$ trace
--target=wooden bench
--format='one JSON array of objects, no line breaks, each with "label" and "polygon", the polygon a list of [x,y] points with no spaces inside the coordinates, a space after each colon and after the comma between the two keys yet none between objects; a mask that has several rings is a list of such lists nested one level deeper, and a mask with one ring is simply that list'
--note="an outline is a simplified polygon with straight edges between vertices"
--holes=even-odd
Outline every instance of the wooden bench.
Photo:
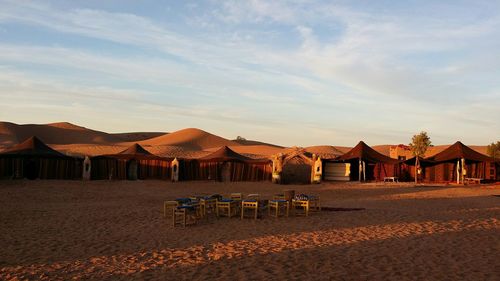
[{"label": "wooden bench", "polygon": [[398,182],[398,177],[384,177],[384,182]]},{"label": "wooden bench", "polygon": [[464,184],[475,183],[480,184],[482,179],[480,178],[465,178],[464,180]]}]

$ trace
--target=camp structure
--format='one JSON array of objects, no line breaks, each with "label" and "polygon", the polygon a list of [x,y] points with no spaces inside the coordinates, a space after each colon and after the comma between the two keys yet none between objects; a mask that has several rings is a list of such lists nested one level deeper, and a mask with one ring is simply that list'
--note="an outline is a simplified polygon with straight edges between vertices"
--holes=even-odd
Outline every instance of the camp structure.
[{"label": "camp structure", "polygon": [[17,178],[38,179],[81,179],[82,173],[82,159],[67,156],[53,149],[48,146],[35,136],[33,136],[21,143],[14,146],[9,149],[0,152],[0,178],[4,178],[13,179]]},{"label": "camp structure", "polygon": [[[415,167],[417,164],[417,157],[413,157],[409,159],[402,162],[405,169],[401,169],[408,174],[409,179],[415,179],[415,176],[417,176],[419,181],[423,179],[425,179],[426,173],[425,173],[427,169],[426,168],[436,165],[436,163],[430,159],[426,159],[422,157],[418,157],[418,167],[419,168]],[[414,169],[417,168],[417,170]]]},{"label": "camp structure", "polygon": [[321,182],[323,169],[321,158],[309,152],[302,148],[296,147],[288,148],[284,153],[280,153],[272,157],[273,167],[273,182],[281,184],[304,184],[317,183]]},{"label": "camp structure", "polygon": [[376,151],[361,140],[356,146],[346,153],[336,159],[336,162],[343,163],[349,163],[349,177],[351,181],[354,180],[364,181],[371,180],[382,180],[386,177],[391,177],[398,176],[398,166],[400,162],[399,160],[388,157]]},{"label": "camp structure", "polygon": [[267,181],[271,180],[271,176],[272,168],[270,159],[253,159],[240,154],[232,150],[228,146],[224,146],[214,152],[201,158],[193,160],[180,160],[179,180],[212,180],[226,182],[233,181]]},{"label": "camp structure", "polygon": [[476,151],[465,145],[462,142],[458,141],[446,149],[430,157],[426,158],[426,160],[434,162],[436,164],[428,166],[425,170],[425,178],[427,181],[438,182],[446,182],[455,181],[458,183],[463,183],[465,178],[474,178],[489,179],[490,177],[489,168],[493,162],[493,159]]},{"label": "camp structure", "polygon": [[171,159],[160,157],[152,154],[148,151],[138,144],[135,144],[119,153],[115,154],[104,155],[93,157],[91,159],[91,180],[97,180],[108,179],[119,180],[156,179],[167,180],[171,180]]}]

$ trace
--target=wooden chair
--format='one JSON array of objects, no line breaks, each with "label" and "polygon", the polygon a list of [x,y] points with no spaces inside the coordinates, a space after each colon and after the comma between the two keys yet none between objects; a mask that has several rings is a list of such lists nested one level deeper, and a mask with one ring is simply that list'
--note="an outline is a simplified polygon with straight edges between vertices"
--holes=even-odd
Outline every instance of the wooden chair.
[{"label": "wooden chair", "polygon": [[216,205],[216,213],[217,217],[225,216],[230,217],[237,214],[238,202],[231,199],[223,199],[221,200],[217,200]]},{"label": "wooden chair", "polygon": [[[308,216],[310,207],[310,201],[308,200],[300,200],[292,199],[292,208],[294,212],[295,215],[303,215]],[[303,210],[303,212],[297,213],[297,209]]]},{"label": "wooden chair", "polygon": [[196,224],[197,221],[199,217],[199,205],[195,204],[191,205],[181,206],[177,206],[174,210],[173,221],[173,228],[180,224],[183,228],[184,227],[189,224]]},{"label": "wooden chair", "polygon": [[289,203],[287,200],[281,199],[283,200],[269,200],[268,207],[268,213],[269,215],[277,218],[281,215],[286,215],[288,218],[289,214]]},{"label": "wooden chair", "polygon": [[254,216],[253,214],[254,219],[257,219],[258,215],[259,205],[259,201],[257,200],[243,200],[241,203],[241,219],[243,219],[244,218],[245,210],[250,210],[254,212]]},{"label": "wooden chair", "polygon": [[320,212],[321,210],[321,206],[320,197],[315,195],[309,196],[309,199],[308,199],[310,203],[309,205],[310,211],[316,211]]},{"label": "wooden chair", "polygon": [[203,217],[207,217],[208,214],[214,214],[216,213],[217,205],[217,199],[213,198],[201,198],[200,201],[201,213]]},{"label": "wooden chair", "polygon": [[241,193],[231,193],[229,198],[233,200],[235,200],[239,201],[243,200],[243,194]]},{"label": "wooden chair", "polygon": [[164,204],[164,217],[169,217],[173,216],[174,212],[174,209],[179,205],[177,201],[165,201]]},{"label": "wooden chair", "polygon": [[273,195],[273,200],[286,200],[285,195],[283,194],[277,194]]},{"label": "wooden chair", "polygon": [[255,200],[259,201],[260,199],[260,194],[248,194],[246,199],[249,200]]}]

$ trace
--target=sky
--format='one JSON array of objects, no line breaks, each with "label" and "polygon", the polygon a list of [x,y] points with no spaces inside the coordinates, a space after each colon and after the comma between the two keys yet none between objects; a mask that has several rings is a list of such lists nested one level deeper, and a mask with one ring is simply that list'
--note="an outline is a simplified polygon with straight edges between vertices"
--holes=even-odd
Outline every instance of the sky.
[{"label": "sky", "polygon": [[408,143],[413,135],[426,130],[434,144],[448,144],[460,140],[467,144],[485,145],[500,139],[500,1],[307,1],[303,0],[193,1],[43,1],[0,0],[0,120],[23,124],[32,123],[40,124],[65,121],[105,132],[154,131],[170,132],[193,126],[233,140],[236,136],[289,146],[330,145],[354,146],[361,139],[370,145]]}]

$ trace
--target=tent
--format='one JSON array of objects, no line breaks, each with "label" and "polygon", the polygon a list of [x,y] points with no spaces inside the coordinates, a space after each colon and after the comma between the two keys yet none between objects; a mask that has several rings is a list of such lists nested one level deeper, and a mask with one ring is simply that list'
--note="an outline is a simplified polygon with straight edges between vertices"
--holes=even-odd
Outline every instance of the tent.
[{"label": "tent", "polygon": [[1,152],[0,155],[0,178],[56,179],[80,179],[82,175],[82,159],[67,156],[53,149],[48,146],[34,135],[23,142]]},{"label": "tent", "polygon": [[185,160],[180,162],[180,174],[179,176],[181,180],[206,180],[229,181],[266,181],[271,179],[272,168],[268,159],[253,159],[240,154],[232,150],[228,146],[224,146],[216,151],[208,155],[195,160]]},{"label": "tent", "polygon": [[[397,166],[400,162],[399,160],[388,157],[376,151],[361,140],[356,146],[346,153],[335,160],[338,161],[347,162],[351,163],[351,180],[365,180],[370,179],[379,180],[383,180],[383,177],[397,176]],[[358,174],[356,178],[356,173]]]},{"label": "tent", "polygon": [[115,179],[119,180],[154,179],[161,179],[166,180],[171,178],[171,171],[170,167],[171,159],[164,158],[154,155],[138,144],[135,144],[119,153],[97,156],[91,158],[91,179]]},{"label": "tent", "polygon": [[430,181],[449,181],[456,179],[457,183],[463,182],[464,177],[484,178],[482,179],[488,178],[489,174],[487,172],[489,163],[493,162],[493,159],[476,151],[465,145],[462,142],[458,141],[457,142],[433,156],[426,158],[426,160],[436,163],[426,169],[426,179]]}]

